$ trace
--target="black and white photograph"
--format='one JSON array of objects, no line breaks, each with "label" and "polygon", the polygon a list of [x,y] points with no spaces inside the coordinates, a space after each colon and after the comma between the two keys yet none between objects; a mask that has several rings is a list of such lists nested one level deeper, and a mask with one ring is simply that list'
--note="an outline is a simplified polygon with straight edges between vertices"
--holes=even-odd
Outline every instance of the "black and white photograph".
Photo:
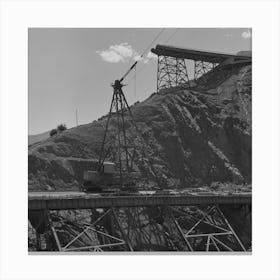
[{"label": "black and white photograph", "polygon": [[29,126],[28,149],[28,251],[33,252],[161,252],[232,252],[247,253],[253,250],[251,241],[252,153],[252,29],[245,28],[29,28],[28,33],[28,102]]},{"label": "black and white photograph", "polygon": [[280,280],[280,94],[280,2],[276,0],[194,0],[36,0],[0,0],[0,280],[236,280]]}]

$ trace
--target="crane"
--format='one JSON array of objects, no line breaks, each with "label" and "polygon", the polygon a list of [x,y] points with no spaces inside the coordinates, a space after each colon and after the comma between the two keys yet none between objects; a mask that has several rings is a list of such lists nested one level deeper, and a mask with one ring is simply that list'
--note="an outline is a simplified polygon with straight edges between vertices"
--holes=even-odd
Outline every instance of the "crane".
[{"label": "crane", "polygon": [[[137,60],[124,75],[118,80],[111,84],[113,88],[113,93],[110,108],[105,127],[98,163],[96,170],[89,170],[84,172],[84,189],[88,191],[104,191],[104,186],[113,186],[117,185],[122,189],[128,189],[130,186],[130,191],[135,183],[133,179],[137,179],[139,176],[139,172],[135,171],[131,162],[132,155],[129,153],[128,146],[129,143],[126,128],[125,119],[125,115],[127,112],[133,125],[138,134],[139,131],[133,117],[132,113],[122,89],[124,85],[122,82],[129,72],[133,70],[137,63]],[[116,119],[117,158],[117,167],[114,162],[106,161],[107,152],[105,148],[106,140],[108,135],[109,125],[113,117]]]},{"label": "crane", "polygon": [[[138,137],[141,137],[135,122],[131,111],[122,89],[124,85],[123,81],[136,66],[139,60],[141,60],[146,52],[155,41],[163,32],[166,28],[162,28],[161,30],[149,45],[143,52],[138,60],[134,62],[131,66],[120,79],[114,81],[111,85],[113,88],[113,94],[104,132],[98,163],[96,170],[89,170],[84,172],[84,189],[88,191],[103,191],[105,186],[118,185],[120,189],[134,189],[135,182],[141,174],[133,169],[133,163],[130,164],[130,161],[133,161],[132,156],[129,152],[128,147],[128,140],[125,122],[125,115],[127,111]],[[115,116],[117,124],[117,131],[116,135],[117,141],[117,166],[114,162],[106,161],[107,153],[105,146],[106,140],[108,135],[109,125],[113,115]],[[142,157],[143,155],[143,144],[142,146]]]}]

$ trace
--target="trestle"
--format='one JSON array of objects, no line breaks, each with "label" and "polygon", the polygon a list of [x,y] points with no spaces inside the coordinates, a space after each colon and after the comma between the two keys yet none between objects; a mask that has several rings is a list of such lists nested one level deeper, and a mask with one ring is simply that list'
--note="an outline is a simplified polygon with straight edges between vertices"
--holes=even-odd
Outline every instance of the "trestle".
[{"label": "trestle", "polygon": [[[67,211],[52,211],[48,212],[42,217],[46,226],[43,238],[47,244],[42,249],[41,244],[42,234],[37,234],[37,250],[58,251],[66,252],[73,251],[90,251],[94,252],[103,251],[204,251],[246,251],[251,248],[251,244],[245,246],[219,205],[195,206],[170,206],[139,207],[135,207],[115,208]],[[244,212],[244,217],[248,214]]]},{"label": "trestle", "polygon": [[158,61],[157,84],[157,91],[160,91],[162,89],[174,87],[178,87],[179,86],[183,88],[187,88],[191,86],[190,85],[189,77],[186,64],[184,59],[182,58],[178,58],[167,56],[158,56]]},{"label": "trestle", "polygon": [[72,221],[70,217],[66,218],[63,214],[53,213],[49,221],[57,248],[60,251],[68,252],[69,251],[114,251],[132,250],[132,247],[128,244],[118,235],[116,235],[115,225],[112,220],[113,216],[112,215],[113,209],[102,210],[98,208],[100,215],[99,217],[89,223],[88,222]]},{"label": "trestle", "polygon": [[189,75],[191,71],[195,84],[194,85],[198,83],[201,84],[204,82],[203,75],[212,70],[219,64],[217,63],[213,63],[204,61],[196,60],[194,62],[194,67],[188,67],[185,59],[175,57],[158,55],[158,59],[157,82],[157,90],[158,92],[163,89],[175,87],[185,88],[189,88],[192,86],[190,80]]},{"label": "trestle", "polygon": [[[157,86],[157,92],[163,89],[173,87],[192,88],[197,86],[207,84],[207,79],[204,75],[213,69],[218,65],[229,66],[237,64],[242,65],[251,64],[251,56],[241,56],[237,55],[213,52],[181,48],[173,46],[162,45],[158,45],[150,51],[158,56]],[[193,79],[191,82],[189,78]],[[194,64],[190,63],[188,62],[193,62]]]},{"label": "trestle", "polygon": [[221,210],[218,205],[214,205],[192,210],[191,208],[183,210],[175,207],[171,208],[171,210],[174,214],[174,220],[183,238],[191,251],[246,251],[246,249],[227,219]]},{"label": "trestle", "polygon": [[198,79],[199,78],[216,67],[219,64],[217,63],[213,63],[202,61],[194,61],[194,80],[197,81]]}]

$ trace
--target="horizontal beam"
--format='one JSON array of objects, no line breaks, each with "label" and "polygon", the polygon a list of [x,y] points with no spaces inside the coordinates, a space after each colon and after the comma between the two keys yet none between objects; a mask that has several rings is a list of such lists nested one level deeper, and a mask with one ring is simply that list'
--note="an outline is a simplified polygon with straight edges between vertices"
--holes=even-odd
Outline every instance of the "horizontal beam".
[{"label": "horizontal beam", "polygon": [[159,206],[167,205],[172,206],[172,205],[181,206],[208,204],[251,204],[251,194],[219,195],[160,195],[156,194],[152,195],[138,195],[136,194],[124,196],[109,195],[103,196],[100,194],[94,194],[74,192],[73,193],[69,192],[30,192],[28,196],[28,210],[55,210],[78,209],[103,208],[116,207],[136,207]]},{"label": "horizontal beam", "polygon": [[168,56],[178,58],[190,59],[191,60],[208,62],[215,63],[220,63],[229,58],[233,58],[239,60],[251,60],[251,56],[244,56],[222,53],[213,52],[198,50],[188,49],[171,46],[161,45],[157,45],[156,48],[151,49],[151,52],[159,56]]}]

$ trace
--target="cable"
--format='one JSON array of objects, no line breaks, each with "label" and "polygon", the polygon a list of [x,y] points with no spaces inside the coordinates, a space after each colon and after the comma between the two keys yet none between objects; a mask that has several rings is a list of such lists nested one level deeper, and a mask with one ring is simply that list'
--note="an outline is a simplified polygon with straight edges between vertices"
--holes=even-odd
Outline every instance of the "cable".
[{"label": "cable", "polygon": [[[141,67],[137,73],[139,74],[147,65],[149,63],[144,64],[142,67]],[[131,81],[136,78],[136,75],[132,77],[127,81],[127,84]],[[150,58],[146,61],[148,62],[151,58]]]},{"label": "cable", "polygon": [[134,71],[135,69],[134,74],[134,97],[136,97],[136,73],[137,69],[136,67],[135,67]]},{"label": "cable", "polygon": [[162,28],[160,32],[158,34],[148,46],[144,51],[141,56],[142,58],[143,56],[146,52],[152,45],[157,39],[165,30],[165,28]]},{"label": "cable", "polygon": [[170,40],[170,39],[174,37],[174,36],[179,30],[179,28],[177,28],[176,27],[175,32],[173,32],[169,38],[165,41],[163,42],[166,43]]},{"label": "cable", "polygon": [[122,82],[131,71],[136,65],[141,58],[143,57],[146,52],[157,39],[160,35],[164,32],[165,28],[162,28],[161,30],[148,46],[143,52],[140,57],[140,59],[135,62],[122,77],[119,81]]},{"label": "cable", "polygon": [[[179,31],[179,28],[176,28],[174,32],[169,36],[167,40],[162,43],[166,43],[172,39],[170,38],[173,38],[175,34]],[[139,69],[138,74],[146,67],[148,63],[151,59],[153,57],[150,57],[143,66]],[[162,31],[162,32],[159,33],[159,34],[152,42],[149,46],[149,48],[151,47],[152,43],[156,42],[155,41],[159,36],[165,29],[164,27]],[[131,77],[128,81],[127,83],[128,83],[133,80],[136,76],[135,74],[135,77]],[[148,48],[146,48],[145,52],[146,52]]]}]

